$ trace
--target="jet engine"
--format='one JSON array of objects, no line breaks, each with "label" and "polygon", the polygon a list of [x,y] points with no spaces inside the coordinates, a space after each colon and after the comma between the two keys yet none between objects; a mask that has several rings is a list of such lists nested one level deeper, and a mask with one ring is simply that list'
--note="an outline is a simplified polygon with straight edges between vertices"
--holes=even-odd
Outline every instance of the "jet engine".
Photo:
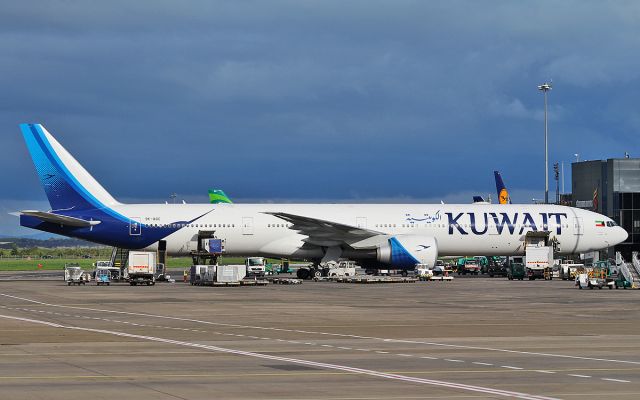
[{"label": "jet engine", "polygon": [[377,260],[382,263],[387,264],[396,268],[413,268],[417,263],[426,264],[431,267],[435,265],[438,255],[437,242],[435,237],[415,235],[396,235],[388,239],[386,243],[379,245],[377,249]]}]

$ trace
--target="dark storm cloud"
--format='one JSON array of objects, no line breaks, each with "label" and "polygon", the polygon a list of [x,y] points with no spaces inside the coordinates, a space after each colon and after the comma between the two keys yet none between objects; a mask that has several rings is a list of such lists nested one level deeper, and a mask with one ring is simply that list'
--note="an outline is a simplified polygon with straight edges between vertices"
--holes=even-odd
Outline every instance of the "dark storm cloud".
[{"label": "dark storm cloud", "polygon": [[529,192],[542,189],[542,98],[535,85],[552,78],[555,87],[550,96],[551,160],[571,161],[575,152],[589,158],[617,156],[637,148],[640,116],[636,106],[639,83],[640,5],[635,2],[439,2],[405,1],[320,2],[280,1],[176,2],[162,1],[110,2],[47,1],[6,3],[0,15],[0,81],[3,92],[0,103],[3,151],[0,166],[6,173],[0,198],[40,200],[43,196],[16,125],[27,120],[41,122],[117,197],[158,200],[175,191],[193,197],[212,187],[221,187],[234,197],[252,199],[437,198],[468,191],[487,192],[493,187],[491,170],[501,169],[509,185]]}]

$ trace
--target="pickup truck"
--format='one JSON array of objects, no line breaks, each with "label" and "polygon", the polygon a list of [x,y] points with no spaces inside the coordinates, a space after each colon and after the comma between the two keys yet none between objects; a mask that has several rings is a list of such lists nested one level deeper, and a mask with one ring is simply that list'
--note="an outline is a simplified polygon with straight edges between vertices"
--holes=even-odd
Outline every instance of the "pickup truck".
[{"label": "pickup truck", "polygon": [[458,267],[458,275],[466,275],[467,273],[471,274],[478,275],[480,271],[480,267],[478,264],[477,260],[475,260],[467,259],[464,264],[464,265]]}]

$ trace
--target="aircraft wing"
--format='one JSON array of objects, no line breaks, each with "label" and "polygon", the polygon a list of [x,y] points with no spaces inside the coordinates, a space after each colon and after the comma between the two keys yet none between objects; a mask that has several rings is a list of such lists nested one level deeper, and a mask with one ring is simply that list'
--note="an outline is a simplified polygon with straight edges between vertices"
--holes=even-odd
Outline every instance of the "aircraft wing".
[{"label": "aircraft wing", "polygon": [[264,212],[268,214],[275,216],[293,224],[290,229],[295,230],[308,237],[304,241],[308,243],[320,246],[335,246],[345,244],[358,248],[369,247],[367,239],[385,236],[383,233],[371,230],[320,219],[281,212]]},{"label": "aircraft wing", "polygon": [[26,211],[21,211],[21,215],[24,215],[34,217],[46,222],[62,225],[77,227],[88,227],[96,225],[102,222],[94,220],[90,221],[72,217],[46,212],[30,210],[24,210]]}]

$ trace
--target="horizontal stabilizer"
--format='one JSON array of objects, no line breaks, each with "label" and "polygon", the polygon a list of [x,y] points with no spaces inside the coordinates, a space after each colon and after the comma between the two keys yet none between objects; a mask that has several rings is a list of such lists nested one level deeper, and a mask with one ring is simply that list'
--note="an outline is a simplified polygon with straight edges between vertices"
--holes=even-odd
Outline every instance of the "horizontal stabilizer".
[{"label": "horizontal stabilizer", "polygon": [[27,210],[25,211],[21,211],[21,215],[24,215],[34,217],[46,222],[62,225],[77,227],[88,227],[100,224],[102,222],[94,220],[90,221],[72,217],[46,212],[31,210]]}]

